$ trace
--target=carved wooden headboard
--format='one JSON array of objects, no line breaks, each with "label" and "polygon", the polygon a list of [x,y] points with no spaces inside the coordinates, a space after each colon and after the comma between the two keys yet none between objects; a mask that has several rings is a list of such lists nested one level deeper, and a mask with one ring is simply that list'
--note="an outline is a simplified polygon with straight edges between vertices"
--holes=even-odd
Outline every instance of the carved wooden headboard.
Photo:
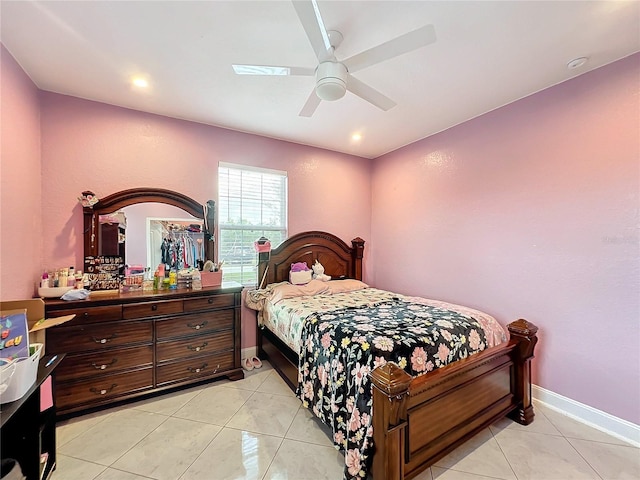
[{"label": "carved wooden headboard", "polygon": [[362,280],[362,261],[365,241],[358,237],[353,239],[350,246],[334,235],[329,233],[318,231],[310,231],[297,234],[289,238],[271,251],[270,259],[259,264],[258,281],[262,279],[266,268],[268,268],[263,286],[270,284],[289,280],[289,271],[292,263],[301,262],[306,262],[310,269],[316,259],[324,266],[326,274],[334,278],[351,278]]}]

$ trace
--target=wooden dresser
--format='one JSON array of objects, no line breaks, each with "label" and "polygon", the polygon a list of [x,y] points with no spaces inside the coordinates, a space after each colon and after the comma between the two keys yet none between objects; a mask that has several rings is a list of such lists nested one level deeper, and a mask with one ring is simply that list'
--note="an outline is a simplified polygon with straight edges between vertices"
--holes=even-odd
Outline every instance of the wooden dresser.
[{"label": "wooden dresser", "polygon": [[226,282],[220,287],[212,287],[199,290],[170,290],[116,294],[93,294],[90,299],[78,301],[46,300],[45,307],[48,318],[76,313],[76,319],[46,330],[46,351],[48,355],[66,353],[66,357],[57,369],[56,407],[59,416],[115,402],[223,376],[235,381],[244,377],[240,357],[241,324],[240,319],[242,285],[235,282]]}]

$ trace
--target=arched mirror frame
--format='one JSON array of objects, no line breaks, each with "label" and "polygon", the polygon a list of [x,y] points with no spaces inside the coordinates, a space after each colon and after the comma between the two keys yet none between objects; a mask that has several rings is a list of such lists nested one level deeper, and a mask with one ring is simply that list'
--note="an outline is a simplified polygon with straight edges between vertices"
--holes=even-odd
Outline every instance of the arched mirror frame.
[{"label": "arched mirror frame", "polygon": [[135,188],[117,192],[101,199],[91,207],[83,207],[84,221],[84,256],[97,256],[99,251],[99,238],[98,231],[100,215],[108,214],[130,205],[152,202],[167,204],[180,208],[195,217],[204,220],[205,260],[215,261],[214,223],[215,213],[215,203],[210,199],[204,206],[187,196],[171,190],[154,188]]}]

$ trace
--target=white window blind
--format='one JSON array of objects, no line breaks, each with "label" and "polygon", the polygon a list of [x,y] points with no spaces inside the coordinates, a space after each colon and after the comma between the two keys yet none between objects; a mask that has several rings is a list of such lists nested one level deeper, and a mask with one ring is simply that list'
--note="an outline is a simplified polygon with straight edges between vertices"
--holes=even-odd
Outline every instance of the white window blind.
[{"label": "white window blind", "polygon": [[223,270],[223,280],[234,280],[246,285],[257,285],[257,255],[253,246],[254,241],[263,236],[269,239],[273,247],[279,245],[287,236],[287,172],[264,169],[220,162],[218,173],[219,190],[218,209],[219,247],[218,258],[224,261]]}]

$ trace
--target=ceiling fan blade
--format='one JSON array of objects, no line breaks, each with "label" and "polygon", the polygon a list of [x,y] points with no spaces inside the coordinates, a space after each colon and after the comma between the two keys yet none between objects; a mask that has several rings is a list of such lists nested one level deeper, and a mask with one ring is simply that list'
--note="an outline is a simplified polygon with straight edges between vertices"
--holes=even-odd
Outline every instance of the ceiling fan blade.
[{"label": "ceiling fan blade", "polygon": [[350,73],[356,72],[365,68],[430,44],[436,41],[435,29],[433,25],[427,25],[418,29],[381,44],[377,46],[355,55],[341,62],[346,66]]},{"label": "ceiling fan blade", "polygon": [[286,75],[315,76],[315,68],[283,66],[250,65],[234,64],[232,66],[236,74],[241,75],[275,75],[277,76]]},{"label": "ceiling fan blade", "polygon": [[331,44],[321,16],[318,7],[316,0],[306,0],[302,1],[292,1],[293,5],[317,57],[320,62],[326,60],[327,53],[331,48]]},{"label": "ceiling fan blade", "polygon": [[299,114],[299,116],[306,117],[311,117],[319,105],[321,100],[317,95],[314,88],[311,93],[305,104]]},{"label": "ceiling fan blade", "polygon": [[392,100],[368,85],[362,82],[351,75],[347,75],[347,90],[379,108],[386,111],[396,106],[396,103]]}]

